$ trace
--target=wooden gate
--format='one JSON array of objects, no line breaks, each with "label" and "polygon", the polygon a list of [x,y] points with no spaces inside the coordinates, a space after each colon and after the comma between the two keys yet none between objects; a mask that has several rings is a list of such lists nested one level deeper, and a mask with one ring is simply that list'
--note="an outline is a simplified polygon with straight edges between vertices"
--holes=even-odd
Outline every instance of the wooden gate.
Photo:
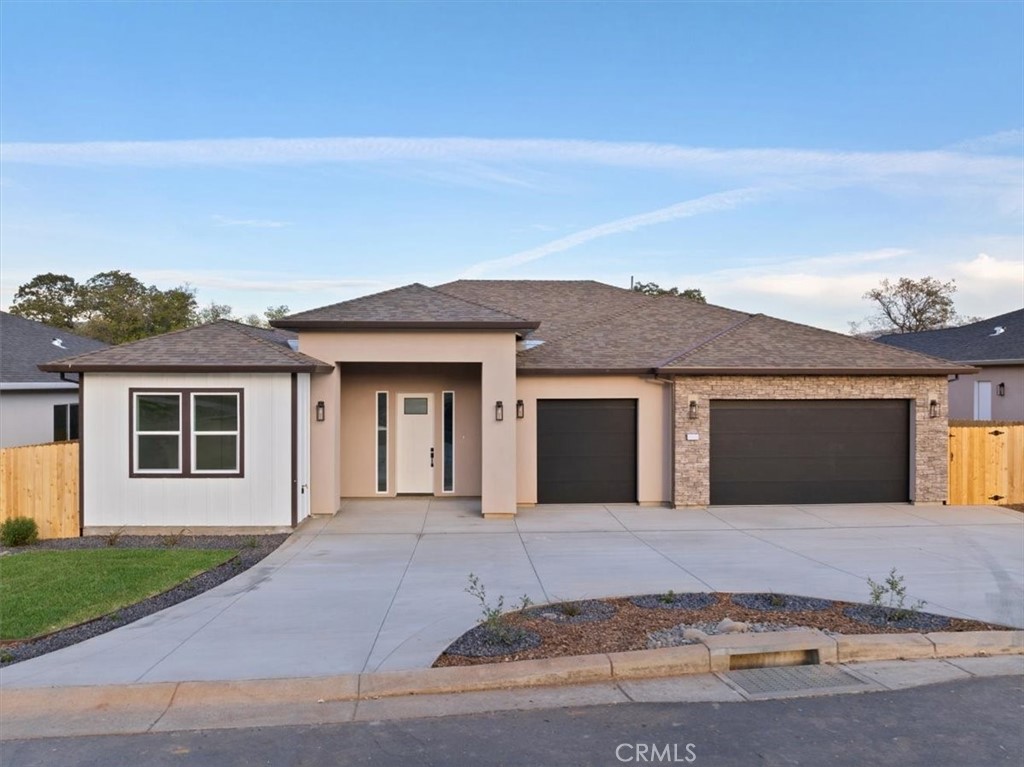
[{"label": "wooden gate", "polygon": [[949,426],[949,503],[955,505],[971,505],[1024,503],[1024,424],[1000,425]]}]

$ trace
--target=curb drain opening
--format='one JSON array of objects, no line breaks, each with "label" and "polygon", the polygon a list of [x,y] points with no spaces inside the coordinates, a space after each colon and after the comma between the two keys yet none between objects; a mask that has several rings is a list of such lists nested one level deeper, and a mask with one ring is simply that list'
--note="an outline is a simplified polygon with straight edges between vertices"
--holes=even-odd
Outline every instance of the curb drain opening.
[{"label": "curb drain opening", "polygon": [[732,654],[729,658],[729,671],[736,670],[817,665],[820,664],[819,650],[814,649],[759,653]]}]

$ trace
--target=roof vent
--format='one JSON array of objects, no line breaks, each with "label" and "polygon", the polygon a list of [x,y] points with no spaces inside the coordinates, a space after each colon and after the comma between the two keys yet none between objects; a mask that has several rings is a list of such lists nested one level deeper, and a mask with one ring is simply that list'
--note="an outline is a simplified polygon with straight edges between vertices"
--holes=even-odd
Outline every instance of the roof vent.
[{"label": "roof vent", "polygon": [[54,337],[51,342],[52,345],[56,347],[64,350],[68,350],[68,347],[65,346],[63,340],[59,338]]},{"label": "roof vent", "polygon": [[989,337],[998,336],[1005,332],[1005,328],[1002,326],[996,326],[993,333]]},{"label": "roof vent", "polygon": [[290,347],[292,351],[299,351],[299,343],[297,339],[287,339],[287,343],[289,347]]}]

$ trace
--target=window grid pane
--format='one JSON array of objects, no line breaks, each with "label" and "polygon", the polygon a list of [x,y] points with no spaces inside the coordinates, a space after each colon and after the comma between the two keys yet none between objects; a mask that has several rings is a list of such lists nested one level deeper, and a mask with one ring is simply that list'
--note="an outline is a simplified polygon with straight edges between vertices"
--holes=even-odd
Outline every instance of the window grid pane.
[{"label": "window grid pane", "polygon": [[179,436],[162,434],[139,434],[137,442],[137,453],[136,458],[138,471],[177,471],[180,467]]},{"label": "window grid pane", "polygon": [[69,439],[67,418],[68,406],[63,404],[53,406],[53,441],[65,441]]},{"label": "window grid pane", "polygon": [[216,432],[233,433],[238,431],[238,396],[234,394],[196,394],[193,398],[193,429],[198,432]]},{"label": "window grid pane", "polygon": [[181,424],[180,411],[180,394],[138,394],[136,401],[136,421],[138,432],[179,432]]}]

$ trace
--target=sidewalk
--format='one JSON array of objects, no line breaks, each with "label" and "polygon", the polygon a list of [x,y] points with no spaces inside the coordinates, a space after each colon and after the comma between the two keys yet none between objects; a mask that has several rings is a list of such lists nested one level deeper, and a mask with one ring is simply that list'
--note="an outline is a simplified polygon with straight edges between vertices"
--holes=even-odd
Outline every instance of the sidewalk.
[{"label": "sidewalk", "polygon": [[[270,680],[257,682],[171,683],[109,687],[19,690],[3,692],[1,740],[201,730],[393,720],[503,711],[631,703],[700,702],[738,703],[742,701],[883,691],[986,676],[1024,675],[1024,655],[991,657],[887,661],[824,666],[804,666],[545,687],[389,697],[352,696],[353,690],[344,678]],[[754,693],[766,678],[783,681],[787,689]]]}]

